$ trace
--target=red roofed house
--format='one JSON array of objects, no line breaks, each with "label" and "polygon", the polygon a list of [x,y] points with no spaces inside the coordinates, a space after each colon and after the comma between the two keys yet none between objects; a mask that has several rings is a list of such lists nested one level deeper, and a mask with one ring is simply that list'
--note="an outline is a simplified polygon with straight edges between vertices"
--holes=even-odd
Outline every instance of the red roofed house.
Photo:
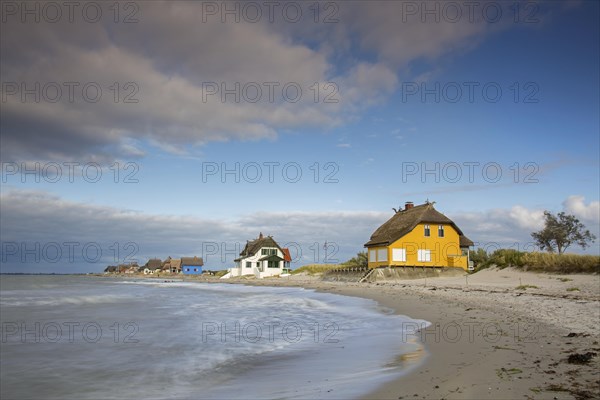
[{"label": "red roofed house", "polygon": [[253,275],[257,278],[263,278],[271,276],[275,276],[283,274],[285,269],[289,267],[291,260],[288,249],[282,249],[271,236],[264,236],[261,232],[258,238],[247,242],[239,257],[235,261],[235,267],[231,268],[227,274],[222,277],[222,279],[233,277],[248,275]]}]

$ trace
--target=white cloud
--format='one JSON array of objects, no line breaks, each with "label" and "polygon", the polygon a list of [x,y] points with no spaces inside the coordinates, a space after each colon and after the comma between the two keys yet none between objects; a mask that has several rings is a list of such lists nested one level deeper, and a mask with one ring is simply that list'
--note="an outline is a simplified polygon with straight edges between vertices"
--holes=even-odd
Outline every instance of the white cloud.
[{"label": "white cloud", "polygon": [[[104,251],[105,258],[96,263],[86,263],[81,257],[74,263],[48,264],[31,262],[30,256],[25,264],[20,261],[21,252],[11,256],[3,264],[3,270],[22,271],[53,271],[57,272],[90,271],[99,271],[109,264],[121,262],[127,253],[123,247],[132,241],[138,248],[134,255],[141,263],[152,257],[199,255],[207,258],[207,268],[218,269],[232,266],[234,259],[247,240],[255,238],[259,232],[273,236],[282,245],[290,245],[294,257],[299,259],[295,266],[324,261],[323,244],[328,243],[328,261],[345,261],[360,251],[374,229],[388,217],[387,213],[367,212],[344,212],[340,211],[312,213],[308,212],[258,212],[235,219],[225,220],[193,215],[181,216],[148,214],[129,210],[70,201],[54,195],[38,191],[10,190],[0,195],[1,226],[0,239],[4,245],[27,242],[30,249],[37,241],[42,248],[49,243],[77,242],[79,252],[86,243],[98,243]],[[108,248],[115,243],[121,248],[121,257],[115,261],[113,252]],[[217,245],[218,251],[209,255],[205,253],[213,245]]]},{"label": "white cloud", "polygon": [[481,212],[459,213],[452,218],[464,232],[464,233],[481,247],[492,244],[498,244],[504,246],[508,246],[518,242],[518,246],[522,249],[531,244],[532,240],[530,234],[543,226],[543,210],[535,209],[531,209],[520,205],[516,205],[506,209],[493,209]]},{"label": "white cloud", "polygon": [[571,195],[562,204],[566,213],[573,214],[583,222],[596,225],[600,224],[600,201],[592,201],[587,204],[586,205],[584,196],[576,195]]}]

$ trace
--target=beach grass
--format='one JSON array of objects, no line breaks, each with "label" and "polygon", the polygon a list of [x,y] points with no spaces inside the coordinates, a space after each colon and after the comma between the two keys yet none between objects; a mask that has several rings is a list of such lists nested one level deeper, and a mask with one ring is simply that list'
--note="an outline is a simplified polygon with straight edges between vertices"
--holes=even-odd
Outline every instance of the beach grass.
[{"label": "beach grass", "polygon": [[538,286],[532,285],[520,285],[515,288],[517,290],[526,290],[530,288],[533,289],[538,289]]},{"label": "beach grass", "polygon": [[309,264],[296,269],[291,272],[292,275],[303,273],[307,273],[309,275],[319,275],[332,269],[338,268],[342,267],[338,264]]},{"label": "beach grass", "polygon": [[590,255],[548,253],[534,252],[522,252],[511,249],[499,249],[490,254],[485,256],[478,252],[477,255],[478,270],[494,266],[501,269],[511,267],[528,271],[539,272],[562,273],[600,273],[600,256]]}]

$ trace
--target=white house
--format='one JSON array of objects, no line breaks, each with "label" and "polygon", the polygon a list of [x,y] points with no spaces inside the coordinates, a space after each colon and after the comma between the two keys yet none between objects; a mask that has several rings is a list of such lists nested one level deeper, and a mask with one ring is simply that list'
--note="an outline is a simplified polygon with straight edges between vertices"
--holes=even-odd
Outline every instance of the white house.
[{"label": "white house", "polygon": [[271,236],[263,236],[261,232],[258,238],[247,242],[243,250],[240,254],[240,257],[235,260],[235,267],[228,270],[228,273],[221,278],[224,279],[246,275],[253,275],[257,278],[262,278],[279,275],[283,274],[290,266],[290,255],[288,249],[281,248]]}]

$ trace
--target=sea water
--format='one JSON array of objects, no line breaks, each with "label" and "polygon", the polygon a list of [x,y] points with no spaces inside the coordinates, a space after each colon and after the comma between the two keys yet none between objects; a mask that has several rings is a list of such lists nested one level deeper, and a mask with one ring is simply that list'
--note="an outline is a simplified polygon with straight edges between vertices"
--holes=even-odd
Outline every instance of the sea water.
[{"label": "sea water", "polygon": [[426,355],[423,345],[405,333],[429,323],[394,314],[370,300],[317,292],[300,288],[264,287],[141,279],[117,279],[81,276],[5,276],[0,277],[0,321],[2,327],[0,349],[0,398],[5,399],[208,399],[356,398],[415,367]]}]

